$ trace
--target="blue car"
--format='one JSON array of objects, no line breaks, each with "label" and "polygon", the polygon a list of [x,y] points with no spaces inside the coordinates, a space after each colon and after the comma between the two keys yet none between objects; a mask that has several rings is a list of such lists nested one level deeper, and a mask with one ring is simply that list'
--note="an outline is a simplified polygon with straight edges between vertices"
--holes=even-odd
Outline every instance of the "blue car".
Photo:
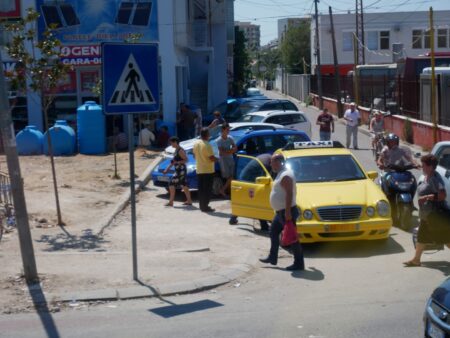
[{"label": "blue car", "polygon": [[450,337],[450,278],[448,278],[439,286],[435,289],[427,303],[424,318],[424,337],[435,338],[441,338]]},{"label": "blue car", "polygon": [[[311,141],[306,133],[300,131],[280,129],[281,130],[262,130],[258,131],[242,130],[231,131],[230,134],[233,138],[237,146],[239,153],[254,156],[265,153],[272,153],[276,150],[284,147],[287,143],[292,142]],[[162,174],[169,165],[172,158],[167,158],[162,160],[152,173],[152,180],[155,186],[168,188],[168,183],[174,172],[172,167],[166,175]],[[187,165],[187,179],[189,188],[194,190],[198,189],[198,185],[196,171],[196,162],[191,149],[187,151],[188,160]],[[213,194],[218,194],[222,186],[223,182],[220,173],[220,169],[218,164],[216,164],[216,174],[213,183]],[[216,157],[218,155],[217,139],[210,142]]]},{"label": "blue car", "polygon": [[214,118],[213,113],[215,111],[220,111],[222,116],[228,123],[235,122],[243,115],[249,113],[258,111],[279,110],[284,111],[291,110],[298,111],[297,106],[291,101],[284,99],[270,99],[263,97],[251,97],[249,98],[230,98],[216,106],[210,113],[203,116],[203,124],[207,126],[211,123]]}]

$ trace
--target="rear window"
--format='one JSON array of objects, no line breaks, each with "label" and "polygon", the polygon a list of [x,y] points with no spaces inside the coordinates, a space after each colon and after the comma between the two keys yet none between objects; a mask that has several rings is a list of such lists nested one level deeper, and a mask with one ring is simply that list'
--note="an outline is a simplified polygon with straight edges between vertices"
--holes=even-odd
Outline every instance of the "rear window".
[{"label": "rear window", "polygon": [[289,101],[287,101],[283,103],[284,109],[287,110],[291,110],[298,111],[298,110],[297,106],[293,103]]},{"label": "rear window", "polygon": [[262,122],[264,118],[263,116],[255,115],[244,115],[237,121],[240,122]]}]

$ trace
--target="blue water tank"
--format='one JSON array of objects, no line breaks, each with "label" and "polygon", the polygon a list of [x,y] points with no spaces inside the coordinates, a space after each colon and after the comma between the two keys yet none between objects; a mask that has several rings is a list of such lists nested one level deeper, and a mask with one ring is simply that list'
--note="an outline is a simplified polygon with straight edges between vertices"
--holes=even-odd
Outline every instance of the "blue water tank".
[{"label": "blue water tank", "polygon": [[64,156],[73,155],[75,151],[76,145],[76,138],[75,131],[68,125],[67,121],[63,120],[57,120],[54,126],[49,129],[44,135],[44,140],[43,144],[44,154],[49,155],[48,148],[47,135],[50,131],[51,140],[52,142],[53,154],[55,156]]},{"label": "blue water tank", "polygon": [[21,131],[17,134],[16,139],[18,154],[21,155],[41,155],[43,152],[43,145],[44,137],[43,133],[39,130],[33,125],[27,126]]},{"label": "blue water tank", "polygon": [[77,109],[77,127],[79,152],[82,154],[86,154],[93,155],[106,153],[107,148],[106,127],[105,117],[103,113],[102,107],[93,101],[88,101]]}]

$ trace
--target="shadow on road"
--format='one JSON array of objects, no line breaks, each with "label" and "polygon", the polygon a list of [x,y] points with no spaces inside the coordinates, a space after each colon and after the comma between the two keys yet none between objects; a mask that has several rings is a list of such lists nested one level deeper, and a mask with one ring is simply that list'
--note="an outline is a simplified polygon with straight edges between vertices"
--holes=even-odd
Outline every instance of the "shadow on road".
[{"label": "shadow on road", "polygon": [[39,283],[34,284],[29,284],[27,285],[35,308],[41,322],[46,332],[48,338],[56,338],[60,337],[60,335],[50,311],[45,296]]},{"label": "shadow on road", "polygon": [[148,310],[164,318],[169,318],[181,315],[183,315],[195,312],[202,311],[214,308],[224,306],[223,304],[210,300],[202,300],[196,302],[178,305],[176,304]]},{"label": "shadow on road", "polygon": [[421,262],[421,265],[426,268],[433,269],[441,271],[444,275],[445,276],[449,276],[450,274],[450,262],[444,261],[438,261],[428,262],[424,261],[426,262]]},{"label": "shadow on road", "polygon": [[303,244],[303,246],[305,257],[320,258],[362,258],[376,256],[390,255],[405,252],[404,248],[391,236],[386,240],[361,241],[326,242],[309,244]]},{"label": "shadow on road", "polygon": [[[309,267],[309,268],[299,271],[293,271],[291,272],[291,276],[295,278],[308,280],[315,281],[320,281],[325,279],[325,274],[324,276],[323,272],[313,267]],[[281,271],[288,272],[285,268],[277,266],[265,266],[264,269],[280,270]]]},{"label": "shadow on road", "polygon": [[49,252],[53,251],[70,250],[68,249],[83,250],[81,251],[87,250],[106,251],[100,247],[108,242],[100,236],[93,233],[91,229],[85,229],[80,236],[70,234],[63,226],[63,233],[59,233],[55,235],[42,235],[39,239],[35,240],[40,243],[45,243],[48,247],[43,250]]}]

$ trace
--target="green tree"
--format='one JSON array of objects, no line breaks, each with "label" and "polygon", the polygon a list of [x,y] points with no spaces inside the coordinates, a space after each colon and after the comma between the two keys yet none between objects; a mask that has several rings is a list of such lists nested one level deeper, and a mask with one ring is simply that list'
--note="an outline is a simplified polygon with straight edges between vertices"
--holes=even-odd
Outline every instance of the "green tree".
[{"label": "green tree", "polygon": [[276,70],[279,64],[281,59],[280,57],[280,53],[279,49],[267,49],[269,50],[264,50],[260,52],[258,59],[258,63],[257,67],[259,72],[258,77],[263,80],[267,80],[274,81],[275,77]]},{"label": "green tree", "polygon": [[245,45],[246,40],[243,32],[237,27],[235,27],[235,43],[233,53],[234,51],[234,72],[233,91],[235,95],[241,94],[244,89],[245,85],[248,81],[250,77],[250,60],[248,52]]},{"label": "green tree", "polygon": [[[11,82],[13,88],[20,91],[34,91],[40,98],[45,124],[45,128],[49,129],[48,115],[48,111],[55,99],[56,95],[56,90],[61,80],[66,77],[70,67],[62,63],[60,56],[60,51],[61,43],[52,32],[52,27],[47,29],[43,34],[41,39],[37,39],[37,32],[36,28],[39,15],[34,9],[29,8],[24,18],[19,21],[5,24],[5,28],[11,35],[11,42],[6,46],[6,50],[10,57],[16,61],[16,69],[14,73],[7,74]],[[52,172],[56,203],[58,221],[58,225],[63,225],[60,208],[51,136],[48,132],[47,139]]]},{"label": "green tree", "polygon": [[293,26],[289,27],[281,43],[281,62],[288,73],[304,73],[303,61],[309,66],[310,62],[311,49],[310,42],[310,22],[303,21],[297,26]]}]

